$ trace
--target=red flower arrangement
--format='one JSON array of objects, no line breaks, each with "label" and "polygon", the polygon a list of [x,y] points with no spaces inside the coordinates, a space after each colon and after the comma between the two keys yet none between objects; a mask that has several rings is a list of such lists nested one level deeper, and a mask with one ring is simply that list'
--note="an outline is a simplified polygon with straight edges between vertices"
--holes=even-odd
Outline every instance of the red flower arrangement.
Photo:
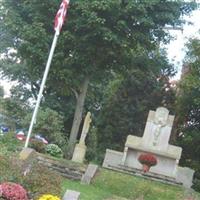
[{"label": "red flower arrangement", "polygon": [[144,154],[146,153],[142,154],[141,154],[138,159],[138,160],[143,166],[143,171],[145,172],[149,171],[150,167],[155,166],[157,164],[157,160],[155,156],[152,154],[148,153]]},{"label": "red flower arrangement", "polygon": [[0,196],[1,196],[7,200],[28,200],[27,193],[25,189],[20,185],[15,183],[7,182],[0,184]]}]

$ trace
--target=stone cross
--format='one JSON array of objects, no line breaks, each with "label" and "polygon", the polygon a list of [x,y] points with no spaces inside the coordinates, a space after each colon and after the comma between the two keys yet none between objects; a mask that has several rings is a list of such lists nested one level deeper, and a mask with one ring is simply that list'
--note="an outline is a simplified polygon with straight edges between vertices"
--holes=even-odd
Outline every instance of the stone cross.
[{"label": "stone cross", "polygon": [[85,140],[88,132],[89,130],[90,124],[92,120],[91,119],[91,113],[89,112],[87,112],[87,114],[85,118],[83,127],[79,143],[85,144]]},{"label": "stone cross", "polygon": [[162,107],[159,107],[156,111],[155,116],[154,123],[156,126],[156,128],[154,132],[154,138],[153,145],[156,146],[158,142],[158,139],[160,135],[161,131],[162,128],[167,125],[167,121],[169,113],[169,112],[166,108]]}]

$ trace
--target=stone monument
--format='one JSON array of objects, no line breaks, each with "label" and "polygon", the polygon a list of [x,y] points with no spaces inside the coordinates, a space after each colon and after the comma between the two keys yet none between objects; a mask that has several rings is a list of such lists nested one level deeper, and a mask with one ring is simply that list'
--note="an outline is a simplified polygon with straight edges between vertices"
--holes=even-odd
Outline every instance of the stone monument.
[{"label": "stone monument", "polygon": [[86,148],[85,141],[86,137],[89,130],[90,124],[92,120],[91,119],[91,114],[92,113],[88,112],[85,118],[83,127],[80,139],[78,144],[76,144],[73,155],[72,160],[72,161],[76,162],[83,163],[84,160],[87,147]]},{"label": "stone monument", "polygon": [[[141,174],[145,176],[153,177],[151,178],[155,179],[164,180],[167,182],[186,185],[190,186],[193,184],[189,183],[185,184],[183,180],[180,177],[185,174],[190,174],[191,183],[194,171],[187,172],[186,173],[187,169],[181,170],[181,167],[178,167],[178,164],[181,157],[182,148],[169,144],[169,141],[174,119],[174,116],[170,115],[168,110],[164,107],[160,107],[155,111],[150,111],[148,117],[145,128],[144,133],[142,138],[136,136],[128,135],[124,148],[124,152],[119,152],[107,149],[103,164],[103,167],[114,169],[122,171],[128,171]],[[144,174],[142,171],[142,166],[138,159],[141,154],[148,154],[146,153],[153,154],[157,160],[157,164],[151,168],[149,172]]]}]

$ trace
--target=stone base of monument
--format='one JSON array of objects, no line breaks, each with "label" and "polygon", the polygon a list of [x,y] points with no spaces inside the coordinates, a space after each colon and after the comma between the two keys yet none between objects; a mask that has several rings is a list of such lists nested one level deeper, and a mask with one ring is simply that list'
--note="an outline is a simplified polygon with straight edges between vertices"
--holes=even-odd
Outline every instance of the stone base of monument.
[{"label": "stone base of monument", "polygon": [[108,149],[107,149],[103,164],[103,167],[109,169],[137,176],[152,180],[174,185],[182,185],[187,188],[190,188],[192,185],[192,181],[194,172],[195,171],[188,168],[178,167],[177,166],[177,170],[175,176],[169,176],[161,174],[156,173],[152,172],[154,171],[152,166],[149,171],[150,172],[144,173],[142,169],[142,165],[139,163],[140,164],[140,168],[136,168],[125,165],[122,162],[124,153]]},{"label": "stone base of monument", "polygon": [[122,162],[121,164],[126,166],[131,167],[138,169],[141,169],[141,165],[138,161],[138,158],[140,154],[146,153],[150,153],[156,156],[157,160],[157,165],[153,167],[152,167],[150,171],[157,174],[172,177],[176,177],[177,168],[178,162],[181,156],[182,149],[179,147],[171,145],[168,145],[166,149],[160,149],[156,147],[149,146],[144,144],[142,138],[130,135],[127,138],[123,154]]},{"label": "stone base of monument", "polygon": [[80,144],[76,144],[73,155],[72,160],[72,161],[80,163],[83,163],[84,161],[87,147],[86,146],[84,143],[78,143]]},{"label": "stone base of monument", "polygon": [[141,165],[140,169],[134,168],[135,167],[126,166],[122,164],[123,153],[107,149],[106,151],[106,155],[103,163],[103,167],[105,168],[114,170],[129,174],[142,177],[145,178],[162,182],[172,184],[181,185],[183,184],[175,179],[175,178],[158,174],[154,173],[151,171],[153,167],[149,169],[151,170],[145,174],[142,169],[142,165],[140,164]]}]

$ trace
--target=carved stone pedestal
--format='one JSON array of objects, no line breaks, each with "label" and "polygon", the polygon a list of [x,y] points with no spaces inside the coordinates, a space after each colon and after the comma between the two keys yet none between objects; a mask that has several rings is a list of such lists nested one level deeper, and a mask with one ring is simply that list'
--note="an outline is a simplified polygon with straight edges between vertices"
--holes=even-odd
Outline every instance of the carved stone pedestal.
[{"label": "carved stone pedestal", "polygon": [[72,159],[72,161],[82,163],[84,162],[86,151],[87,148],[85,144],[83,143],[78,143],[80,144],[76,144]]}]

